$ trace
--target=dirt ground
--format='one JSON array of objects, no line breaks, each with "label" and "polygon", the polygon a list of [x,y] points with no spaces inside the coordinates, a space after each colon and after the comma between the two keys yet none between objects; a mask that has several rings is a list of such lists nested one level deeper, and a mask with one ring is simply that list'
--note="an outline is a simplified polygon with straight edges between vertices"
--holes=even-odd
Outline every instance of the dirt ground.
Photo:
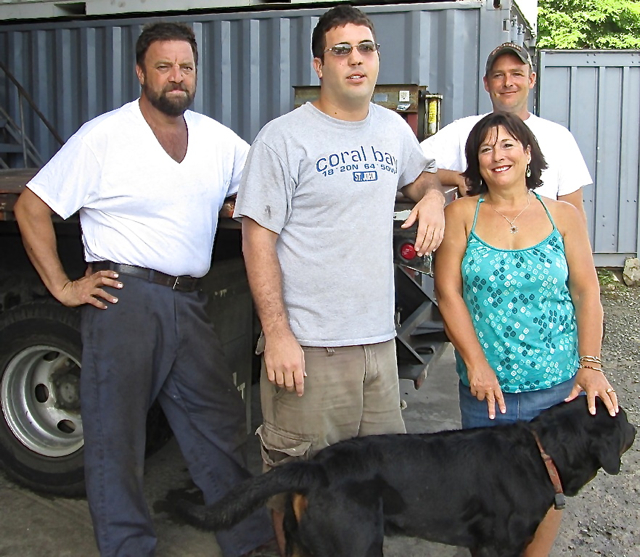
[{"label": "dirt ground", "polygon": [[[574,498],[569,498],[560,535],[556,542],[552,557],[568,556],[581,557],[600,555],[608,557],[640,557],[640,427],[636,441],[630,450],[623,456],[621,473],[614,477],[602,472]],[[601,276],[602,290],[602,301],[605,313],[605,335],[602,354],[605,370],[618,394],[620,403],[627,412],[629,421],[638,427],[640,423],[640,337],[640,287],[630,288],[605,276]]]}]

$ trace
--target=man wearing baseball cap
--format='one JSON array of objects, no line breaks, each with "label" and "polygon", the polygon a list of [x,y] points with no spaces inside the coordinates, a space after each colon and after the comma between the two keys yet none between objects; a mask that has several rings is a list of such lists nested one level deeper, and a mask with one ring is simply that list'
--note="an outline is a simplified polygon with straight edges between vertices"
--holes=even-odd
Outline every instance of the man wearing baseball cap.
[{"label": "man wearing baseball cap", "polygon": [[[543,185],[535,190],[540,195],[569,202],[575,205],[584,216],[581,188],[592,183],[592,179],[572,133],[560,124],[535,116],[528,111],[528,96],[535,83],[536,77],[529,54],[522,46],[509,42],[498,46],[488,55],[484,79],[484,86],[490,97],[494,110],[518,114],[535,135],[549,167],[542,174]],[[466,168],[465,146],[469,133],[473,127],[485,114],[458,119],[422,142],[423,152],[437,161],[438,177],[443,185],[457,185],[461,196],[467,192],[465,182],[461,174]]]},{"label": "man wearing baseball cap", "polygon": [[[486,62],[485,71],[485,75],[488,75],[493,66],[493,65],[497,58],[504,54],[511,54],[517,56],[523,64],[527,64],[531,70],[533,66],[531,58],[528,52],[521,46],[515,43],[507,42],[495,48],[489,55]],[[486,85],[486,78],[485,83]]]}]

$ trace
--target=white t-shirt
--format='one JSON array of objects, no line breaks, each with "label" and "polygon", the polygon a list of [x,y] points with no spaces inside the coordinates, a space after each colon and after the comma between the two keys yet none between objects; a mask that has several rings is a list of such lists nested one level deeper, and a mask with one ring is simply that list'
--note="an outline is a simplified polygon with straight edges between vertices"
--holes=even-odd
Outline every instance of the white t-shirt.
[{"label": "white t-shirt", "polygon": [[393,213],[397,190],[413,182],[426,168],[435,173],[435,164],[425,158],[411,129],[396,113],[371,103],[367,119],[355,122],[334,119],[308,103],[269,123],[262,129],[251,148],[238,195],[235,216],[246,216],[279,235],[276,246],[283,279],[283,295],[292,331],[300,345],[330,347],[379,343],[394,338],[394,282],[392,253]]},{"label": "white t-shirt", "polygon": [[[575,139],[569,130],[560,124],[530,114],[529,118],[524,121],[536,137],[548,166],[541,176],[543,184],[535,189],[536,193],[552,199],[575,192],[582,187],[593,183],[590,174]],[[465,153],[466,141],[473,126],[487,114],[458,119],[444,127],[439,132],[423,141],[421,145],[426,155],[435,158],[438,168],[460,172],[466,170],[467,163]]]},{"label": "white t-shirt", "polygon": [[56,213],[65,219],[79,210],[86,262],[108,260],[152,269],[172,275],[203,276],[209,270],[218,215],[225,198],[237,191],[249,145],[232,131],[211,118],[189,111],[184,114],[188,130],[188,148],[184,160],[178,163],[167,154],[142,115],[137,100],[87,122],[26,186],[37,195]]}]

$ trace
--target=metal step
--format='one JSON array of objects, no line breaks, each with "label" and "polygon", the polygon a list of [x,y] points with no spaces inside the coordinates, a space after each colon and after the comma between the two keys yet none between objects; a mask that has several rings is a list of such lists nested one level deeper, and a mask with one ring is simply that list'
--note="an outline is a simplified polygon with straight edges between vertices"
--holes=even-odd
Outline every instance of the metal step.
[{"label": "metal step", "polygon": [[11,144],[7,143],[0,143],[0,153],[22,153],[23,149],[22,145]]},{"label": "metal step", "polygon": [[429,371],[436,363],[448,344],[448,339],[444,331],[444,325],[435,300],[432,277],[420,274],[418,279],[413,271],[401,265],[395,265],[396,307],[396,344],[399,378],[412,380],[416,388],[423,382]]}]

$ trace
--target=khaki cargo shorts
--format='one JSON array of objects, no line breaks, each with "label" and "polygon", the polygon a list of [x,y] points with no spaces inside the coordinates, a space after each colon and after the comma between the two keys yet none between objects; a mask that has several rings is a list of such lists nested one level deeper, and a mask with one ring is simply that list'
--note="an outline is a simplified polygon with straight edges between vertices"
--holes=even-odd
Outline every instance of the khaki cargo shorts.
[{"label": "khaki cargo shorts", "polygon": [[[394,340],[378,344],[330,348],[304,347],[306,377],[304,395],[300,397],[268,382],[263,360],[260,386],[263,422],[257,431],[261,444],[264,471],[297,458],[309,459],[323,448],[345,439],[367,435],[406,432],[401,412],[397,365]],[[283,512],[285,497],[276,496],[267,504],[271,508]],[[260,343],[257,352],[261,354]]]}]

